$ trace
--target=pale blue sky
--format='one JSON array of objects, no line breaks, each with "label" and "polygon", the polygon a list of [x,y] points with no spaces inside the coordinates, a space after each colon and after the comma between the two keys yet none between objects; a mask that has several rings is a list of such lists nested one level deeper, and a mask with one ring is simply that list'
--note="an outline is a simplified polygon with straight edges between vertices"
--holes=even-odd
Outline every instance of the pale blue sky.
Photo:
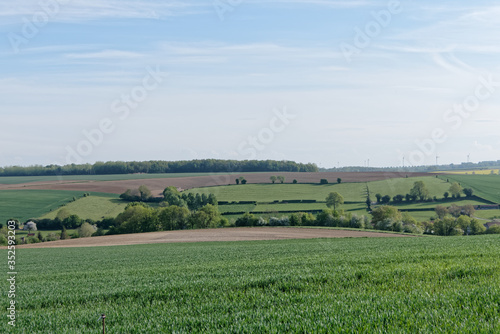
[{"label": "pale blue sky", "polygon": [[[44,0],[49,6],[43,9],[37,1],[2,2],[0,7],[0,107],[2,126],[0,133],[0,166],[119,160],[173,160],[206,158],[291,160],[316,163],[323,167],[362,165],[369,159],[371,166],[395,166],[405,164],[434,164],[438,154],[440,163],[461,163],[471,153],[471,161],[500,160],[500,57],[500,5],[495,1],[384,1],[274,0],[212,1]],[[126,117],[117,112],[122,94],[129,95],[142,87],[144,78],[157,67],[166,75],[159,85],[152,77],[147,82],[156,84]],[[113,122],[101,137],[93,132],[103,120]],[[295,118],[274,121],[276,110],[285,110]],[[231,9],[221,14],[215,9],[215,2],[220,8]],[[84,131],[95,135],[93,144],[85,135]],[[377,22],[374,13],[382,13]],[[357,54],[346,54],[355,49]]]}]

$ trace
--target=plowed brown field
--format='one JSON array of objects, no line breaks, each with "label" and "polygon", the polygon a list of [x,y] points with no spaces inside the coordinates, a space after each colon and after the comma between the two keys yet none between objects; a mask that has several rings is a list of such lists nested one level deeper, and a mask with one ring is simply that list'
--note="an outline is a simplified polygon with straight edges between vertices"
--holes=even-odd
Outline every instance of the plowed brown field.
[{"label": "plowed brown field", "polygon": [[410,237],[407,235],[362,231],[325,229],[299,228],[260,227],[261,228],[229,228],[217,229],[173,231],[118,235],[75,239],[16,246],[19,248],[56,248],[110,246],[164,243],[210,242],[221,241],[240,241],[263,240],[302,239],[333,238],[390,237]]},{"label": "plowed brown field", "polygon": [[255,183],[269,183],[271,175],[281,175],[285,177],[288,184],[295,179],[300,183],[319,183],[321,179],[327,179],[331,183],[335,183],[339,177],[344,183],[349,182],[365,182],[382,180],[394,178],[409,177],[428,176],[431,174],[423,173],[400,173],[378,172],[367,172],[339,173],[335,172],[315,173],[291,173],[271,172],[273,173],[231,174],[223,175],[218,173],[211,176],[188,177],[157,179],[126,180],[114,181],[59,181],[31,183],[7,185],[0,185],[0,190],[17,189],[36,189],[59,190],[72,190],[88,192],[99,192],[120,194],[124,192],[128,189],[136,189],[141,185],[147,185],[154,195],[159,196],[167,186],[174,186],[184,190],[194,188],[234,184],[235,180],[241,176],[245,177],[250,184]]}]

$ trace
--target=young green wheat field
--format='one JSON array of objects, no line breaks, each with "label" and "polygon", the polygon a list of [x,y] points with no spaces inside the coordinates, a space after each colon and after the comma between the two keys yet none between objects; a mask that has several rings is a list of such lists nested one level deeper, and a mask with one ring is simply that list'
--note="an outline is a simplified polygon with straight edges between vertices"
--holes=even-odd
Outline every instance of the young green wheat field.
[{"label": "young green wheat field", "polygon": [[[107,333],[500,333],[500,236],[480,236],[451,238],[437,237],[370,239],[336,239],[170,244],[91,248],[43,249],[17,249],[17,323],[13,331],[4,318],[0,323],[0,333],[101,333],[100,313],[106,313]],[[0,286],[5,296],[8,283],[3,279]],[[6,250],[2,250],[5,260],[4,273],[7,260]],[[4,295],[3,310],[7,307]]]}]

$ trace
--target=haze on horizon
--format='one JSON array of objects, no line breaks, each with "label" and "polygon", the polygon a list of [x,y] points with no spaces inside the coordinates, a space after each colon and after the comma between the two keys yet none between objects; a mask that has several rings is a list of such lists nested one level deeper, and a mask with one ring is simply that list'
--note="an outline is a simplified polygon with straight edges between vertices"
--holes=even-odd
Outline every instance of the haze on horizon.
[{"label": "haze on horizon", "polygon": [[247,0],[237,1],[71,0],[22,0],[13,5],[4,1],[0,5],[0,87],[2,130],[0,134],[0,166],[65,164],[74,162],[215,159],[266,159],[316,163],[319,167],[364,166],[370,159],[370,166],[434,165],[438,156],[439,164],[483,161],[500,159],[500,112],[500,35],[500,5],[493,1],[433,1]]}]

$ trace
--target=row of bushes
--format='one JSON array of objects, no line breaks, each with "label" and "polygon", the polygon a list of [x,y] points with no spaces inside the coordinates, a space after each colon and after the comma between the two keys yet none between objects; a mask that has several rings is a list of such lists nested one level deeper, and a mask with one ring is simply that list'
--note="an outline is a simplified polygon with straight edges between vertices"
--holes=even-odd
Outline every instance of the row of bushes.
[{"label": "row of bushes", "polygon": [[256,205],[257,203],[257,201],[235,201],[231,202],[227,201],[218,201],[218,205],[226,205],[233,204],[235,205],[240,204],[244,204],[246,205],[251,204]]}]

